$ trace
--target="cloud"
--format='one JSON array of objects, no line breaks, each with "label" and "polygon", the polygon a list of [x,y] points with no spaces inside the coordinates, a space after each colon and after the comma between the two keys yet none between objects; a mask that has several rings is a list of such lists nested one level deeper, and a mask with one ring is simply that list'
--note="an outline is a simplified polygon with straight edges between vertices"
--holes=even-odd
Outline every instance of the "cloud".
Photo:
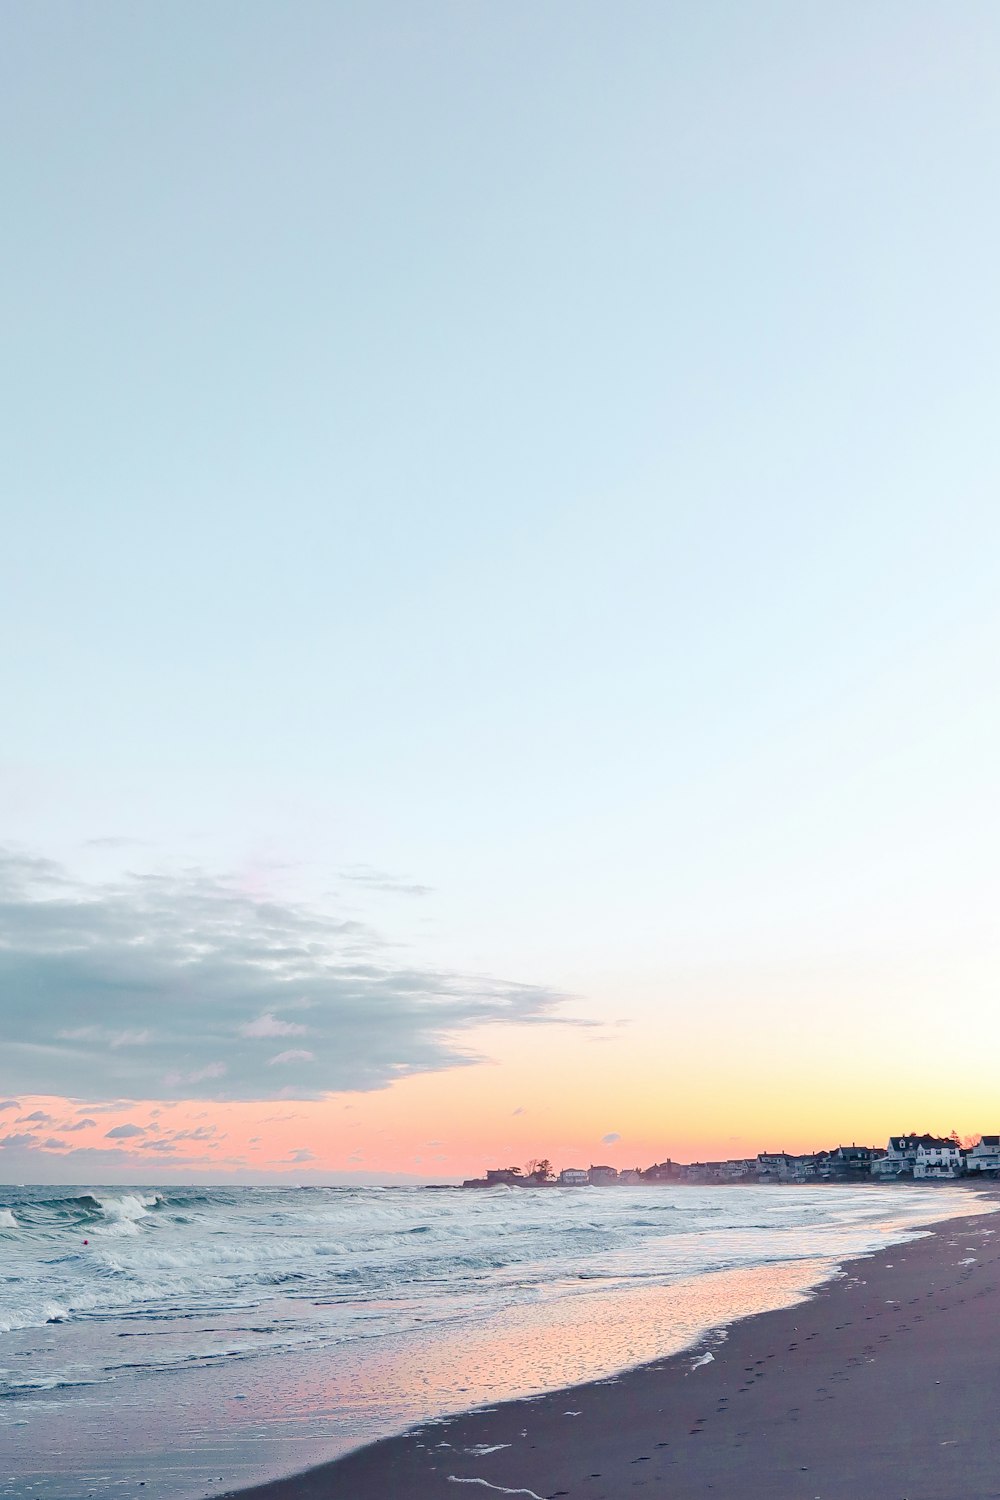
[{"label": "cloud", "polygon": [[19,1101],[12,1099],[0,1100],[0,1113],[12,1109],[20,1109],[21,1105]]},{"label": "cloud", "polygon": [[8,1149],[19,1147],[34,1146],[38,1141],[37,1134],[29,1132],[15,1132],[0,1138],[0,1149]]},{"label": "cloud", "polygon": [[512,1112],[512,1116],[515,1117],[520,1116],[526,1114],[526,1110],[523,1106],[515,1108]]},{"label": "cloud", "polygon": [[316,1159],[315,1154],[310,1150],[306,1148],[300,1148],[290,1152],[289,1157],[290,1161],[299,1163],[312,1161]]},{"label": "cloud", "polygon": [[125,1139],[137,1137],[146,1134],[146,1129],[133,1123],[124,1123],[109,1130],[105,1134],[105,1139]]},{"label": "cloud", "polygon": [[238,1029],[240,1035],[247,1038],[272,1038],[281,1036],[304,1035],[309,1028],[299,1023],[284,1021],[276,1018],[271,1014],[266,1014],[250,1022],[241,1025]]},{"label": "cloud", "polygon": [[143,1045],[151,1040],[151,1033],[148,1028],[129,1031],[116,1031],[92,1025],[59,1030],[56,1034],[57,1040],[81,1041],[90,1041],[115,1047]]},{"label": "cloud", "polygon": [[615,1144],[621,1140],[621,1135],[616,1132],[611,1132],[601,1137],[601,1143],[607,1145]]},{"label": "cloud", "polygon": [[[107,884],[82,883],[48,860],[0,850],[0,992],[10,997],[0,1055],[0,1089],[43,1095],[61,1094],[100,1100],[318,1098],[332,1092],[375,1090],[403,1076],[469,1064],[476,1059],[465,1034],[483,1025],[571,1024],[558,1013],[564,997],[547,988],[401,963],[397,951],[362,924],[300,905],[278,902],[201,872],[133,874]],[[263,1042],[300,1024],[308,1028],[310,1056],[296,1056],[291,1081]],[[308,1014],[301,1023],[287,1017],[298,1010]],[[91,1117],[99,1106],[81,1106]]]},{"label": "cloud", "polygon": [[164,1075],[163,1082],[167,1087],[172,1089],[181,1088],[185,1085],[197,1085],[209,1080],[219,1079],[227,1073],[227,1065],[220,1060],[188,1072],[183,1072],[176,1070],[170,1070]]},{"label": "cloud", "polygon": [[227,1071],[227,1065],[219,1060],[208,1064],[188,1074],[186,1082],[197,1084],[207,1080],[214,1080],[223,1077]]},{"label": "cloud", "polygon": [[59,1127],[68,1133],[79,1131],[83,1129],[95,1127],[97,1122],[93,1119],[89,1118],[83,1118],[73,1123]]},{"label": "cloud", "polygon": [[432,887],[400,879],[390,874],[365,865],[359,865],[341,871],[341,878],[368,888],[386,893],[422,897],[432,893]]},{"label": "cloud", "polygon": [[82,847],[89,848],[98,848],[114,850],[135,847],[144,847],[148,845],[148,841],[136,838],[117,836],[105,836],[87,839]]},{"label": "cloud", "polygon": [[268,1066],[285,1064],[296,1062],[312,1062],[314,1058],[314,1053],[308,1050],[300,1049],[290,1049],[277,1054],[269,1059]]},{"label": "cloud", "polygon": [[20,1117],[15,1123],[38,1123],[51,1125],[55,1123],[54,1117],[41,1110],[36,1110],[30,1114]]}]

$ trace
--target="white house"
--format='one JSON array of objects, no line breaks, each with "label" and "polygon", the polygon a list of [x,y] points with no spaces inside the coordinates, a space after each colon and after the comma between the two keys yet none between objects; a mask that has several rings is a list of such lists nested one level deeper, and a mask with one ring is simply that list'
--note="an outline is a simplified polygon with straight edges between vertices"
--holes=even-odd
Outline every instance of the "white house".
[{"label": "white house", "polygon": [[808,1153],[792,1156],[789,1161],[788,1170],[788,1179],[795,1182],[811,1181],[817,1177],[819,1168],[819,1159],[817,1153]]},{"label": "white house", "polygon": [[953,1178],[959,1176],[964,1170],[964,1152],[960,1145],[951,1140],[938,1140],[929,1145],[922,1141],[918,1147],[914,1168],[914,1179],[941,1178]]},{"label": "white house", "polygon": [[766,1182],[787,1181],[791,1174],[791,1164],[794,1157],[783,1151],[778,1152],[759,1152],[756,1161],[756,1174],[759,1182]]},{"label": "white house", "polygon": [[929,1147],[941,1144],[940,1139],[928,1134],[910,1134],[890,1137],[885,1155],[872,1162],[871,1171],[873,1175],[888,1178],[913,1175],[919,1146],[923,1144]]},{"label": "white house", "polygon": [[589,1185],[589,1175],[587,1169],[565,1168],[560,1172],[558,1181],[560,1185],[575,1186],[584,1186]]},{"label": "white house", "polygon": [[966,1159],[966,1169],[970,1172],[976,1171],[983,1172],[1000,1172],[1000,1135],[983,1135],[978,1143],[969,1150]]}]

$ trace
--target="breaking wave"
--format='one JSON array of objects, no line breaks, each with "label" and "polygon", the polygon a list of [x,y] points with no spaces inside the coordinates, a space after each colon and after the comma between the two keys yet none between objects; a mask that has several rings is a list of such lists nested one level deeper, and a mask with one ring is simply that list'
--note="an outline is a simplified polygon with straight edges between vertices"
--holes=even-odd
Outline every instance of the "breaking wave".
[{"label": "breaking wave", "polygon": [[[917,1189],[617,1189],[613,1191],[479,1193],[422,1189],[138,1188],[9,1189],[0,1216],[0,1396],[29,1371],[36,1389],[59,1389],[67,1372],[52,1365],[72,1328],[105,1353],[87,1355],[71,1373],[70,1385],[111,1378],[108,1371],[172,1367],[290,1347],[341,1345],[458,1324],[471,1327],[508,1309],[686,1280],[710,1272],[856,1254],[913,1233],[920,1222],[946,1213],[943,1187],[930,1195]],[[5,1359],[3,1335],[28,1337],[33,1328],[48,1335],[21,1360]],[[983,1202],[955,1189],[969,1212]]]}]

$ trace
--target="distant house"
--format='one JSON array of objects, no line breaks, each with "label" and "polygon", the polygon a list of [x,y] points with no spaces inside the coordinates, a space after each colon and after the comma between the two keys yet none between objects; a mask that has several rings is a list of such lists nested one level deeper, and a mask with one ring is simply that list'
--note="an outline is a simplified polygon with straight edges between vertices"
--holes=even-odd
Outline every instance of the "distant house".
[{"label": "distant house", "polygon": [[850,1146],[839,1146],[830,1154],[829,1163],[833,1175],[842,1178],[867,1177],[872,1174],[874,1163],[882,1158],[885,1153],[881,1148],[861,1146],[852,1143]]},{"label": "distant house", "polygon": [[569,1186],[582,1186],[589,1185],[590,1178],[587,1170],[580,1168],[564,1168],[559,1174],[558,1180],[560,1185]]},{"label": "distant house", "polygon": [[502,1185],[507,1184],[519,1185],[523,1184],[523,1177],[518,1169],[507,1168],[505,1169],[487,1169],[486,1176],[486,1182],[488,1186]]},{"label": "distant house", "polygon": [[755,1163],[747,1159],[731,1159],[720,1163],[720,1180],[730,1182],[740,1182],[748,1180],[753,1174]]},{"label": "distant house", "polygon": [[1000,1172],[1000,1135],[984,1135],[977,1144],[968,1151],[966,1158],[966,1170],[970,1172]]},{"label": "distant house", "polygon": [[[783,1152],[760,1153],[753,1165],[757,1179],[761,1183],[776,1182],[804,1182],[844,1175],[846,1163],[837,1153],[848,1151],[863,1153],[871,1148],[840,1148],[835,1152],[824,1151],[798,1154]],[[867,1161],[864,1170],[867,1171]]]},{"label": "distant house", "polygon": [[785,1151],[778,1152],[764,1152],[758,1153],[755,1167],[757,1179],[763,1183],[785,1181],[789,1180],[793,1158]]},{"label": "distant house", "polygon": [[927,1134],[911,1134],[906,1135],[890,1136],[885,1154],[871,1163],[872,1175],[885,1179],[913,1176],[918,1150],[921,1144],[928,1146],[936,1144],[940,1138]]},{"label": "distant house", "polygon": [[643,1173],[643,1180],[648,1183],[657,1183],[675,1182],[681,1179],[682,1167],[678,1164],[669,1159],[664,1162],[651,1165]]},{"label": "distant house", "polygon": [[949,1139],[940,1139],[931,1144],[921,1143],[918,1147],[914,1169],[915,1180],[955,1178],[961,1175],[965,1168],[965,1153],[959,1144]]},{"label": "distant house", "polygon": [[626,1185],[636,1185],[641,1183],[643,1179],[641,1169],[636,1168],[632,1169],[624,1169],[619,1173],[618,1180],[619,1184]]},{"label": "distant house", "polygon": [[590,1165],[588,1178],[590,1185],[612,1185],[618,1183],[618,1172],[613,1166],[601,1165]]}]

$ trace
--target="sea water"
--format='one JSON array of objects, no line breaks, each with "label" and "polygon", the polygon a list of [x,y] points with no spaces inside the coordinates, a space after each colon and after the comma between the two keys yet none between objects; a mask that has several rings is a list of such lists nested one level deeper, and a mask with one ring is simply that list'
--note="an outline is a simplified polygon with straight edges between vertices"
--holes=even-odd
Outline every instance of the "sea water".
[{"label": "sea water", "polygon": [[408,1425],[487,1403],[593,1379],[709,1341],[737,1317],[795,1302],[846,1259],[917,1234],[923,1223],[988,1207],[965,1187],[683,1187],[474,1190],[417,1188],[0,1188],[0,1496],[55,1500],[140,1494],[155,1500],[187,1500],[296,1470]]}]

